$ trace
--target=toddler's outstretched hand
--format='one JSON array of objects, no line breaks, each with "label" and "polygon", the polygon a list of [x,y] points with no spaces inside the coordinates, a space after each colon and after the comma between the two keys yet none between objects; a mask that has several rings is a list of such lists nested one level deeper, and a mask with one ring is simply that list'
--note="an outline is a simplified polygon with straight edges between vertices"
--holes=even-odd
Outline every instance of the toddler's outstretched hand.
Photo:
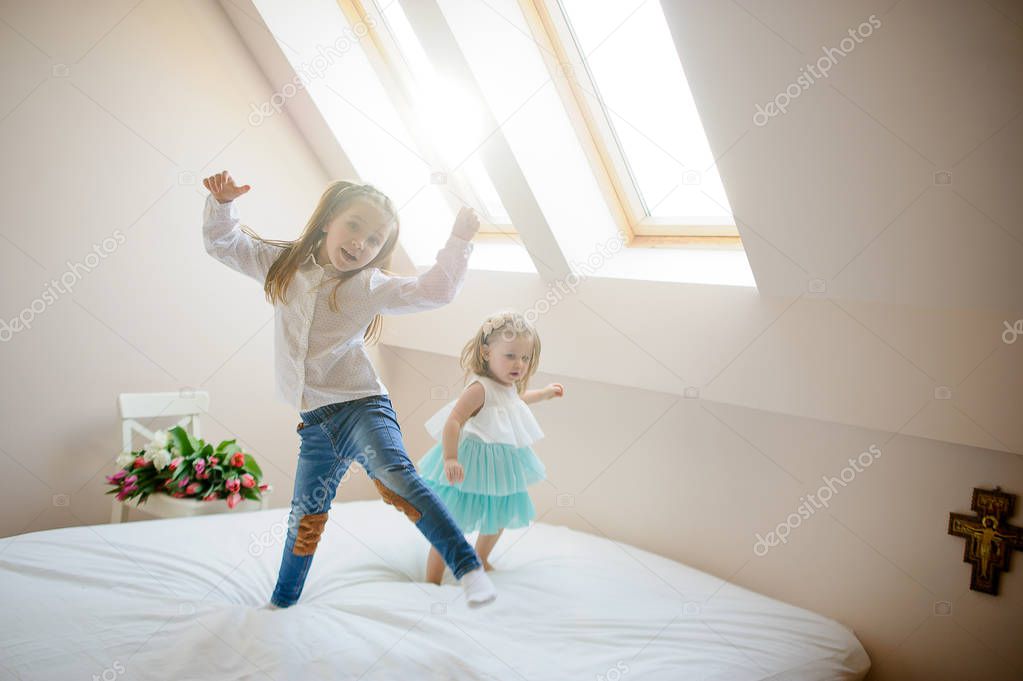
[{"label": "toddler's outstretched hand", "polygon": [[452,230],[452,234],[466,240],[471,240],[477,232],[479,228],[479,219],[472,207],[464,206],[458,211]]},{"label": "toddler's outstretched hand", "polygon": [[564,386],[559,383],[553,383],[548,385],[545,389],[547,392],[547,398],[550,399],[554,397],[564,397]]},{"label": "toddler's outstretched hand", "polygon": [[462,482],[464,479],[464,470],[463,468],[457,459],[445,459],[444,465],[445,474],[450,484],[456,484]]},{"label": "toddler's outstretched hand", "polygon": [[226,170],[203,179],[203,184],[210,192],[219,203],[227,203],[248,192],[252,188],[248,185],[238,186]]}]

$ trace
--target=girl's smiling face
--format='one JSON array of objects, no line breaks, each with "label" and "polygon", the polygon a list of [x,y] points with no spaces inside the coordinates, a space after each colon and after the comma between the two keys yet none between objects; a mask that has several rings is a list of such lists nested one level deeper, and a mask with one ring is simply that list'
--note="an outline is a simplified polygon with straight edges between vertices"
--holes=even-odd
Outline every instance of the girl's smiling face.
[{"label": "girl's smiling face", "polygon": [[373,202],[358,198],[353,200],[325,226],[326,236],[322,241],[316,255],[316,261],[323,266],[328,262],[340,271],[352,271],[362,269],[379,254],[387,239],[393,226],[393,221],[388,213]]},{"label": "girl's smiling face", "polygon": [[494,378],[505,385],[512,385],[524,376],[529,365],[534,346],[532,338],[526,333],[509,338],[504,338],[499,329],[483,348],[483,355],[487,362],[488,369]]}]

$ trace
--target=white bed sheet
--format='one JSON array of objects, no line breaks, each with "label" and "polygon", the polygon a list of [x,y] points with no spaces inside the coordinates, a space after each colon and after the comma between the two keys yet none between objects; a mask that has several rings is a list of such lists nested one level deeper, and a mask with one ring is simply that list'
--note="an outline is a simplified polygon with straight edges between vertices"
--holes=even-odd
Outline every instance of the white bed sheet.
[{"label": "white bed sheet", "polygon": [[487,607],[470,611],[449,571],[441,587],[421,582],[428,543],[399,511],[379,501],[335,503],[299,604],[283,611],[262,610],[273,589],[288,509],[58,529],[0,539],[0,679],[204,680],[283,679],[580,679],[829,680],[862,679],[871,663],[859,642],[848,629],[830,619],[741,588],[663,557],[586,533],[542,523],[505,533],[493,557],[499,599]]}]

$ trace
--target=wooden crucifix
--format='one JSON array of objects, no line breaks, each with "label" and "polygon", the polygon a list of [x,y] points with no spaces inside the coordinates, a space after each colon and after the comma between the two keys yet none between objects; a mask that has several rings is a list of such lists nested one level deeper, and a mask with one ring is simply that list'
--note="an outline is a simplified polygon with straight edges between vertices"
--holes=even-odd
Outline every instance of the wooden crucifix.
[{"label": "wooden crucifix", "polygon": [[974,488],[971,505],[977,516],[950,512],[948,528],[948,534],[965,538],[964,561],[972,564],[970,589],[994,595],[998,594],[1000,574],[1009,571],[1012,550],[1023,550],[1023,528],[1013,526],[1007,521],[1014,513],[1016,495],[1002,492],[1000,486],[992,490]]}]

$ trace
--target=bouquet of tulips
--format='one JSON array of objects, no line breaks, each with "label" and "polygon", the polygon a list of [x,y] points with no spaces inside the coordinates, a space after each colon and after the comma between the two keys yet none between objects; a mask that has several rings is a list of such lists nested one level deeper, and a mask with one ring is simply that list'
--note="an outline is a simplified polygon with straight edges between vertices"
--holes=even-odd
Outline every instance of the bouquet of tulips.
[{"label": "bouquet of tulips", "polygon": [[138,497],[137,506],[143,504],[151,493],[165,493],[177,498],[189,498],[211,501],[225,499],[229,508],[233,509],[243,498],[259,501],[263,493],[271,490],[271,486],[262,482],[262,471],[252,456],[242,451],[234,439],[221,442],[216,447],[190,435],[180,425],[168,431],[158,430],[151,441],[141,450],[134,452],[126,450],[119,455],[116,462],[120,470],[106,477],[107,483],[114,486],[106,494],[115,494],[119,502]]}]

